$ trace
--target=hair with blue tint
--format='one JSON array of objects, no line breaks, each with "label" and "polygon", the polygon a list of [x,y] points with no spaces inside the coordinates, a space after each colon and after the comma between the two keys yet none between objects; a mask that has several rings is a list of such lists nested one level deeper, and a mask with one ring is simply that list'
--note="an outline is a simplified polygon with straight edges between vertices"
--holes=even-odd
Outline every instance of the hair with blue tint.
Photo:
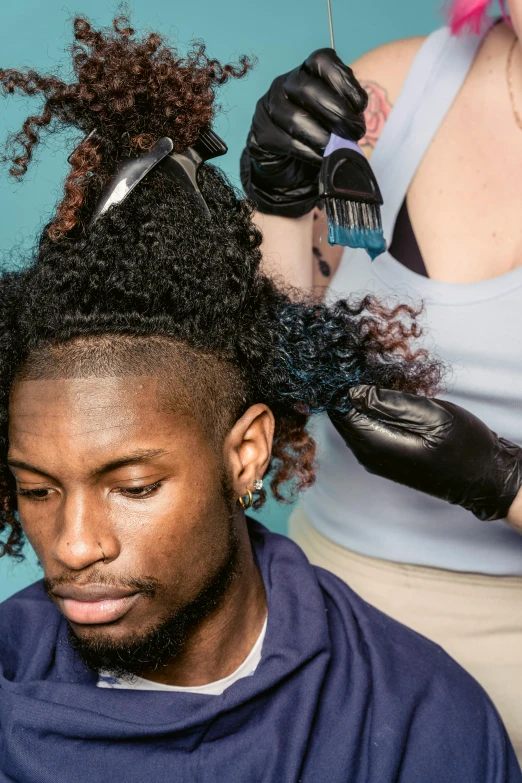
[{"label": "hair with blue tint", "polygon": [[313,483],[315,445],[306,428],[310,414],[349,409],[348,388],[362,382],[427,394],[439,381],[439,365],[409,346],[418,334],[417,313],[405,305],[389,309],[372,299],[321,304],[269,279],[261,269],[261,235],[252,222],[252,207],[237,194],[219,170],[206,164],[200,171],[199,185],[212,216],[209,221],[196,198],[155,169],[120,206],[111,208],[90,231],[86,228],[107,176],[120,159],[155,143],[161,136],[171,136],[182,152],[213,115],[214,87],[231,76],[241,76],[247,67],[223,66],[207,58],[201,44],[194,55],[184,59],[156,33],[140,40],[124,19],[111,30],[96,31],[84,20],[75,20],[74,75],[71,84],[30,71],[0,71],[4,91],[41,96],[43,105],[16,136],[12,159],[16,176],[27,167],[42,128],[97,131],[74,151],[64,197],[51,224],[45,228],[33,257],[18,271],[5,272],[0,279],[0,528],[4,554],[20,553],[24,537],[17,518],[15,488],[6,464],[9,393],[17,378],[54,376],[78,370],[96,373],[106,365],[129,373],[134,368],[155,372],[174,363],[185,401],[218,441],[247,407],[259,401],[269,405],[277,419],[271,467],[272,489],[280,500],[282,483],[292,479],[295,491]]},{"label": "hair with blue tint", "polygon": [[[271,404],[275,407],[281,399],[289,402],[311,414],[330,412],[344,413],[350,409],[349,388],[359,384],[376,384],[385,388],[398,388],[415,393],[433,391],[440,380],[440,366],[420,350],[413,352],[410,348],[410,341],[421,335],[416,317],[421,313],[406,305],[397,304],[394,308],[384,306],[370,295],[361,299],[341,300],[329,305],[302,301],[286,303],[280,310],[278,327],[275,331],[279,338],[277,350],[274,355],[267,385],[273,398]],[[281,380],[274,388],[273,375]]]}]

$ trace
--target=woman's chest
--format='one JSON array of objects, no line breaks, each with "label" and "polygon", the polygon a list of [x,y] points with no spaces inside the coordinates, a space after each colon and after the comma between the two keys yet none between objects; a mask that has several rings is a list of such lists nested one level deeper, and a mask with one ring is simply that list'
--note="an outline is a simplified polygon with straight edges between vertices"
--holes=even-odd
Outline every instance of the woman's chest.
[{"label": "woman's chest", "polygon": [[[415,175],[409,189],[407,200],[412,226],[429,275],[434,280],[458,283],[471,283],[502,275],[522,265],[522,133],[513,118],[507,92],[478,89],[473,83],[463,89],[434,138]],[[501,81],[496,87],[505,87]]]}]

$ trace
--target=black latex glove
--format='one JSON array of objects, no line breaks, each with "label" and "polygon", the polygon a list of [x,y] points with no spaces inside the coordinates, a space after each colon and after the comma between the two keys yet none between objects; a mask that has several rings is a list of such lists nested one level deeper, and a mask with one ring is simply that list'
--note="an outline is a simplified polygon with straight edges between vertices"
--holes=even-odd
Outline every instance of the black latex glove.
[{"label": "black latex glove", "polygon": [[360,463],[370,472],[466,508],[481,520],[504,519],[522,483],[522,449],[493,432],[478,418],[463,408],[445,401],[363,385],[349,391],[354,408],[344,415],[334,414],[330,416],[332,422]]},{"label": "black latex glove", "polygon": [[367,105],[367,95],[355,78],[351,69],[340,60],[333,49],[320,49],[311,54],[301,66],[276,78],[267,93],[258,101],[244,152],[241,159],[241,178],[245,192],[261,212],[297,218],[312,210],[318,199],[318,176],[323,154],[331,133],[356,141],[365,135],[364,111]]}]

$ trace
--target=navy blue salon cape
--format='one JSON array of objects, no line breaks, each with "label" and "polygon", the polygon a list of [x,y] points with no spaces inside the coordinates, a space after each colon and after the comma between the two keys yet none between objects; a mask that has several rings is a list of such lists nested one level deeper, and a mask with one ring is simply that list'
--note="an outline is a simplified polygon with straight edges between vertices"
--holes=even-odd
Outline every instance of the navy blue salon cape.
[{"label": "navy blue salon cape", "polygon": [[268,623],[261,661],[254,675],[236,682],[220,696],[195,694],[98,689],[95,677],[72,655],[65,640],[65,620],[36,583],[0,605],[0,781],[25,783],[522,783],[522,776],[498,714],[480,687],[443,650],[369,606],[334,575],[311,566],[295,544],[250,522],[251,539],[267,592]]}]

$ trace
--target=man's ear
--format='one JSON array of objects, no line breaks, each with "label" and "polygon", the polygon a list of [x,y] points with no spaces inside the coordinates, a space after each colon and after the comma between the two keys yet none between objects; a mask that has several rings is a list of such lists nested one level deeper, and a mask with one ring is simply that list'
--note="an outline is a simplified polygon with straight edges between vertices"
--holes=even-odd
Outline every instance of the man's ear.
[{"label": "man's ear", "polygon": [[238,497],[245,495],[248,489],[252,491],[255,479],[261,479],[266,471],[270,461],[275,422],[272,412],[266,405],[259,403],[250,407],[235,424],[229,433],[224,444],[224,461],[234,490]]}]

